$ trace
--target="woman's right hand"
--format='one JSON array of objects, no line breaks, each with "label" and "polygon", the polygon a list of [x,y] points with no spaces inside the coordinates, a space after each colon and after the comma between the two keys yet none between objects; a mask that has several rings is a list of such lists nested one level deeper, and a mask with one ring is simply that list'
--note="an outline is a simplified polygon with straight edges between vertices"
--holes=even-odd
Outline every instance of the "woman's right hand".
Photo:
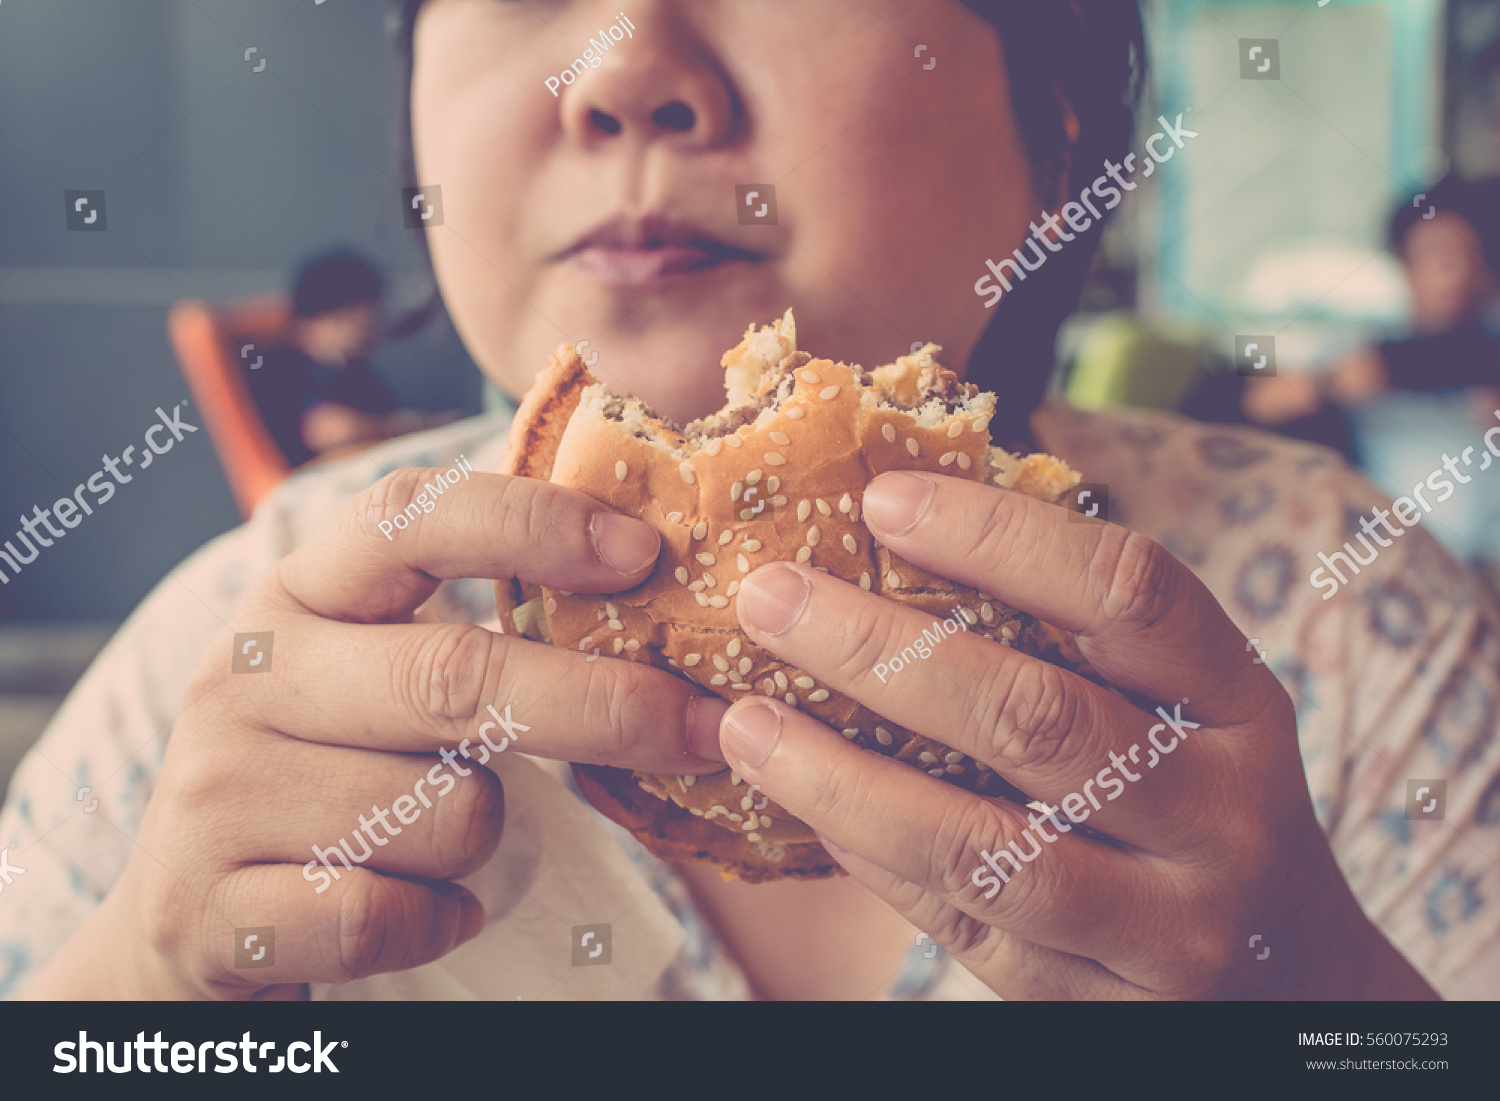
[{"label": "woman's right hand", "polygon": [[[479,474],[446,490],[434,509],[388,537],[379,527],[414,502],[429,471],[406,469],[388,475],[345,507],[313,538],[260,577],[199,666],[176,722],[132,857],[99,908],[33,982],[29,996],[71,998],[299,997],[308,981],[337,983],[432,962],[479,932],[485,917],[479,900],[452,880],[480,868],[499,844],[504,814],[503,788],[494,773],[455,751],[479,747],[488,705],[530,727],[518,749],[532,755],[668,773],[707,774],[724,768],[717,728],[727,704],[645,664],[590,657],[469,625],[411,622],[443,578],[519,578],[578,592],[620,592],[645,580],[660,546],[649,525],[618,515],[581,493],[534,480]],[[275,926],[274,965],[236,968],[237,928]],[[269,667],[260,676],[231,673],[235,635],[253,633]],[[330,857],[337,880],[311,854],[359,837],[372,854],[349,870]],[[506,731],[486,727],[496,745]]]}]

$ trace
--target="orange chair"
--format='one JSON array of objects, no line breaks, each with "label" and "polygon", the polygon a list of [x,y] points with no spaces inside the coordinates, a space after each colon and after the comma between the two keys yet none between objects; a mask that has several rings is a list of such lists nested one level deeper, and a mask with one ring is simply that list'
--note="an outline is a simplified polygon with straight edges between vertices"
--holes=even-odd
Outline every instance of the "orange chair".
[{"label": "orange chair", "polygon": [[269,433],[248,391],[242,362],[230,345],[254,344],[267,348],[284,331],[290,316],[290,302],[285,294],[268,294],[217,308],[195,299],[180,300],[169,312],[167,326],[169,339],[221,463],[242,517],[248,519],[259,501],[289,475],[290,467]]}]

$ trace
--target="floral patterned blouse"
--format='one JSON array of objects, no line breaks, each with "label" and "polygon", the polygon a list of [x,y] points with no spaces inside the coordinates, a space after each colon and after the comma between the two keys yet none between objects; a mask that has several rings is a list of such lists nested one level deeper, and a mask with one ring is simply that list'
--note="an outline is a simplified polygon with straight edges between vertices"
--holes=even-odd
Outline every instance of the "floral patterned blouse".
[{"label": "floral patterned blouse", "polygon": [[[1330,599],[1308,580],[1321,560],[1360,533],[1359,520],[1386,499],[1328,451],[1250,430],[1211,426],[1145,410],[1091,413],[1053,404],[1036,413],[1038,443],[1109,489],[1110,518],[1160,541],[1208,585],[1293,697],[1313,804],[1346,876],[1368,915],[1439,992],[1500,997],[1500,611],[1485,588],[1418,525],[1381,552]],[[99,904],[131,854],[187,681],[255,577],[312,535],[349,498],[402,465],[448,467],[462,453],[477,471],[498,468],[510,415],[507,410],[382,445],[358,457],[302,471],[269,495],[248,523],[212,541],[173,570],[137,608],[88,670],[14,776],[0,817],[0,847],[11,870],[0,882],[0,996],[24,997],[27,982]],[[314,997],[594,997],[732,999],[752,997],[748,983],[673,870],[579,800],[581,835],[626,856],[644,906],[669,933],[651,967],[571,967],[561,935],[566,913],[527,918],[529,965],[552,952],[522,985],[508,985],[504,966],[481,982],[484,933],[462,969],[370,978],[338,988],[315,988]],[[994,998],[986,988],[915,931],[907,964],[877,996],[896,998]],[[473,623],[495,622],[490,581],[444,581],[434,605],[443,619]],[[524,824],[509,823],[496,862],[526,843]],[[566,769],[548,765],[544,782],[570,789]],[[512,920],[520,921],[529,899],[509,899]],[[545,857],[566,871],[570,853],[548,852]],[[99,802],[76,798],[85,786]]]}]

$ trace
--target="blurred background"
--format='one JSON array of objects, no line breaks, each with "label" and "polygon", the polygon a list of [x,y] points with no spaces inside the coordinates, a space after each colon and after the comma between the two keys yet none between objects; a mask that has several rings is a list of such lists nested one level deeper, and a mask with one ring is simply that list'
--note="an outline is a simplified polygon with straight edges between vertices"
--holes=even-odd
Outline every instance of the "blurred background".
[{"label": "blurred background", "polygon": [[[284,326],[291,272],[314,252],[355,248],[382,272],[387,318],[405,317],[433,295],[396,165],[396,69],[386,36],[384,4],[363,0],[2,0],[0,11],[0,463],[0,518],[61,497],[140,436],[163,410],[187,401],[182,419],[206,429],[185,439],[149,475],[119,489],[129,507],[104,508],[0,589],[0,784],[107,636],[165,573],[204,542],[231,528],[287,467],[248,416],[236,355]],[[1055,388],[1083,406],[1133,404],[1177,409],[1200,418],[1246,423],[1248,387],[1290,382],[1280,429],[1340,447],[1392,493],[1405,492],[1450,453],[1479,439],[1472,387],[1297,405],[1363,346],[1407,333],[1414,317],[1408,281],[1386,242],[1391,212],[1451,173],[1473,180],[1500,173],[1500,0],[1300,0],[1147,0],[1152,76],[1142,123],[1181,113],[1198,135],[1124,204],[1107,234],[1079,311],[1059,333]],[[375,350],[372,369],[402,410],[472,414],[493,401],[439,306],[420,328]],[[1462,559],[1500,557],[1500,476],[1471,486],[1429,525]],[[1247,337],[1270,349],[1275,379],[1257,378],[1243,351]],[[259,480],[225,475],[229,453],[246,455]],[[1500,388],[1500,356],[1479,365]],[[99,205],[106,223],[76,226]]]}]

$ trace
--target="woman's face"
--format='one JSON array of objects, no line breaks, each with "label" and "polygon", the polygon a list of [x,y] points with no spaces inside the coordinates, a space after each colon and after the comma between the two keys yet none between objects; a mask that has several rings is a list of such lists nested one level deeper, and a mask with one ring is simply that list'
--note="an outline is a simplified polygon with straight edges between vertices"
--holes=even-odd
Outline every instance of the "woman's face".
[{"label": "woman's face", "polygon": [[[1038,207],[1010,103],[1000,43],[992,27],[955,0],[630,0],[623,10],[617,0],[427,0],[417,23],[412,110],[419,183],[442,186],[444,224],[428,231],[433,261],[449,311],[478,364],[510,395],[523,394],[558,343],[588,340],[595,375],[677,420],[693,419],[724,404],[720,358],[752,322],[765,323],[794,307],[801,348],[871,368],[908,352],[914,340],[941,342],[944,362],[960,372],[990,316],[972,289],[986,257],[1007,253],[1022,240]],[[762,185],[744,215],[753,218],[774,186],[776,224],[741,224],[741,185]],[[567,85],[558,79],[587,48],[603,59]],[[624,39],[593,50],[610,26]]]},{"label": "woman's face", "polygon": [[1493,289],[1478,235],[1468,221],[1456,214],[1439,211],[1433,219],[1415,222],[1407,232],[1403,245],[1404,265],[1412,297],[1414,327],[1423,330],[1441,330],[1454,326],[1476,310]]}]

